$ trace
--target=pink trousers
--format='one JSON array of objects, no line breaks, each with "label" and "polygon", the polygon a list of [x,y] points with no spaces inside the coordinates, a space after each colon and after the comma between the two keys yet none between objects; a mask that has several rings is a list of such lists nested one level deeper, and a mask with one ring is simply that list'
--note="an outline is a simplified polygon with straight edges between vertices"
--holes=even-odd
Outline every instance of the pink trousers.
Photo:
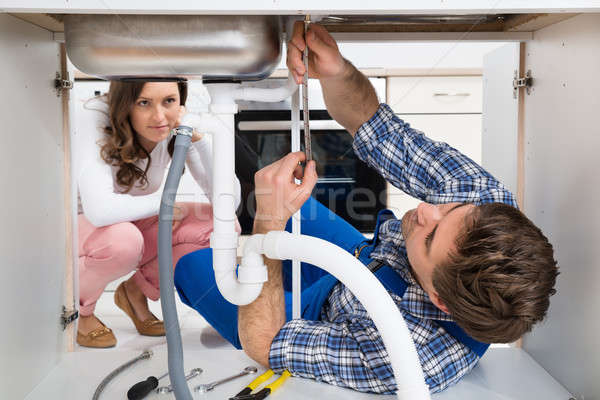
[{"label": "pink trousers", "polygon": [[[157,300],[160,296],[157,250],[158,216],[151,217],[131,222],[124,222],[98,228],[92,225],[82,213],[78,215],[79,242],[79,273],[80,315],[87,316],[93,314],[96,303],[108,283],[138,269],[133,276],[135,282],[148,299]],[[198,203],[177,203],[185,208],[184,217],[174,229],[172,238],[173,268],[183,255],[209,246],[209,236],[213,229],[211,204]]]}]

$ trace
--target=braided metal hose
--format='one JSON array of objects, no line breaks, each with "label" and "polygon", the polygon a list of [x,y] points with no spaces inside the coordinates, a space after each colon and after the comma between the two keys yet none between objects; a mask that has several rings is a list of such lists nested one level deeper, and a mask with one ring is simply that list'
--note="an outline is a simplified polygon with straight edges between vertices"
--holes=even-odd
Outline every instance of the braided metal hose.
[{"label": "braided metal hose", "polygon": [[101,382],[96,389],[92,398],[92,400],[98,400],[102,392],[105,388],[112,380],[116,376],[126,369],[140,361],[146,359],[150,359],[154,353],[150,350],[145,350],[141,355],[125,363],[118,367],[106,376]]}]

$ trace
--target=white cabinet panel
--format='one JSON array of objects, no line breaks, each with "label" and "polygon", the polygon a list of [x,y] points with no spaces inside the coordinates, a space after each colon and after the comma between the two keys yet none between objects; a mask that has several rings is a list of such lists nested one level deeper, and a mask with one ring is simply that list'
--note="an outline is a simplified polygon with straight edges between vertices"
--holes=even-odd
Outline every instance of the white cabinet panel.
[{"label": "white cabinet panel", "polygon": [[3,276],[0,282],[0,303],[3,307],[0,335],[0,383],[2,399],[23,399],[52,369],[60,360],[63,349],[59,316],[62,310],[65,266],[68,261],[65,249],[67,245],[65,207],[65,167],[62,125],[62,101],[52,88],[56,72],[60,71],[59,44],[53,41],[52,33],[5,14],[0,14],[0,86],[5,97],[0,113],[2,124],[0,139],[0,182],[4,194],[0,211],[0,262]]},{"label": "white cabinet panel", "polygon": [[415,76],[413,77],[393,77],[388,79],[388,103],[396,113],[406,114],[411,113],[482,113],[482,83],[481,76],[458,76],[446,77],[424,76]]},{"label": "white cabinet panel", "polygon": [[301,13],[316,15],[365,13],[370,14],[442,14],[499,13],[574,12],[597,12],[599,8],[597,1],[585,0],[506,0],[500,2],[496,0],[455,0],[451,2],[442,2],[438,0],[407,1],[383,0],[369,2],[341,0],[307,0],[300,6],[297,2],[287,1],[259,0],[251,2],[243,0],[230,0],[195,2],[187,0],[173,0],[166,2],[162,0],[124,0],[117,2],[107,2],[103,0],[80,0],[73,2],[66,0],[1,0],[0,5],[3,11],[12,12],[20,11],[39,12],[39,10],[51,10],[55,12],[100,13],[121,13],[132,12],[148,14],[152,13],[227,14],[261,14],[294,15]]},{"label": "white cabinet panel", "polygon": [[524,206],[526,215],[541,229],[553,245],[561,274],[557,280],[557,294],[553,296],[547,320],[524,338],[524,348],[545,369],[579,399],[600,399],[600,352],[598,346],[600,295],[600,208],[598,204],[600,193],[598,166],[598,150],[600,146],[600,76],[600,15],[581,15],[536,32],[536,40],[526,45],[525,69],[531,69],[534,77],[533,92],[525,96],[525,187]]},{"label": "white cabinet panel", "polygon": [[[421,131],[428,137],[434,140],[447,143],[472,159],[479,164],[481,160],[481,114],[475,114],[457,115],[452,114],[448,115],[432,114],[434,115],[397,115],[406,122],[407,122],[414,128]],[[413,208],[420,203],[420,200],[414,198],[389,184],[388,184],[387,207],[391,209],[398,217],[404,214],[408,210]]]}]

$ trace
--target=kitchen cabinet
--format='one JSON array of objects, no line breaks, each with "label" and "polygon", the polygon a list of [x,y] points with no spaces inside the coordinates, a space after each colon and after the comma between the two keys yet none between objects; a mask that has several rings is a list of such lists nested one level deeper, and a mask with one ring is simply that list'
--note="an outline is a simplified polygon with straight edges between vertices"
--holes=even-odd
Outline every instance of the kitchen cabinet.
[{"label": "kitchen cabinet", "polygon": [[[335,36],[345,41],[428,40],[499,40],[525,43],[520,48],[519,76],[530,68],[534,79],[529,95],[519,89],[516,124],[518,139],[509,150],[514,154],[523,211],[546,234],[554,246],[561,271],[557,295],[553,297],[547,321],[525,337],[523,349],[506,349],[519,357],[496,357],[502,349],[494,349],[491,358],[462,382],[440,395],[439,399],[473,398],[522,399],[540,396],[546,399],[593,398],[600,396],[600,382],[595,378],[600,365],[594,334],[598,329],[597,310],[600,306],[597,243],[600,239],[596,155],[600,142],[599,121],[600,19],[600,5],[594,1],[508,1],[501,4],[471,0],[448,2],[386,2],[361,5],[351,2],[308,2],[300,12],[291,2],[256,2],[225,1],[200,7],[189,2],[123,1],[111,8],[94,1],[69,2],[54,0],[19,1],[3,0],[0,4],[1,86],[6,99],[0,113],[4,125],[0,155],[4,194],[0,235],[3,276],[0,300],[6,305],[0,343],[2,399],[51,398],[79,399],[90,395],[101,378],[129,356],[95,352],[82,356],[69,351],[71,340],[58,322],[64,305],[71,306],[75,293],[66,294],[67,282],[75,283],[77,275],[64,272],[76,264],[75,198],[70,155],[69,112],[74,107],[54,89],[56,74],[69,70],[61,60],[60,42],[63,38],[58,19],[48,24],[47,14],[78,13],[266,13],[284,15],[309,12],[380,15],[488,15],[495,4],[494,13],[516,14],[523,23],[499,29],[451,31],[446,23],[441,30],[373,32],[355,25],[353,32],[336,31]],[[397,113],[415,126],[451,143],[449,126],[470,127],[463,132],[476,132],[477,118],[485,119],[501,109],[494,107],[477,109],[476,103],[491,104],[483,94],[461,95],[481,84],[482,76],[455,77],[462,85],[435,86],[450,79],[423,78],[423,84],[415,87],[421,101],[407,104],[415,78],[398,77],[390,82],[388,99]],[[332,397],[361,398],[369,396],[326,386]],[[156,374],[156,369],[139,369],[140,375],[118,384],[121,394],[134,379]],[[283,387],[280,394],[290,398],[299,385],[291,384]],[[197,356],[211,363],[221,355],[209,352]],[[310,381],[316,396],[324,386]],[[418,108],[433,101],[437,108]],[[419,88],[429,87],[427,94],[419,94]],[[466,117],[460,123],[454,122],[458,116]],[[33,14],[15,16],[6,13]]]}]

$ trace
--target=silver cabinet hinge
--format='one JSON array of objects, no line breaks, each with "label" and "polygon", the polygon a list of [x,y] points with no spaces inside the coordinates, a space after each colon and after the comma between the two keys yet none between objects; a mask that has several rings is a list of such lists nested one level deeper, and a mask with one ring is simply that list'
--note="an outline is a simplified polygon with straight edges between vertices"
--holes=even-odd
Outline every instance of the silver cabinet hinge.
[{"label": "silver cabinet hinge", "polygon": [[533,79],[531,75],[531,70],[528,70],[525,77],[519,77],[517,69],[514,72],[514,76],[512,84],[513,90],[513,96],[516,100],[517,96],[518,89],[523,87],[526,88],[526,92],[529,96],[530,90],[533,84]]},{"label": "silver cabinet hinge", "polygon": [[67,71],[65,77],[62,77],[60,73],[56,71],[56,77],[54,81],[54,88],[56,92],[58,98],[62,94],[63,90],[71,90],[73,87],[73,81],[69,79],[69,74]]},{"label": "silver cabinet hinge", "polygon": [[60,322],[62,326],[63,331],[65,330],[67,326],[76,320],[79,316],[79,314],[77,310],[67,310],[65,306],[63,306],[63,311],[60,318]]}]

